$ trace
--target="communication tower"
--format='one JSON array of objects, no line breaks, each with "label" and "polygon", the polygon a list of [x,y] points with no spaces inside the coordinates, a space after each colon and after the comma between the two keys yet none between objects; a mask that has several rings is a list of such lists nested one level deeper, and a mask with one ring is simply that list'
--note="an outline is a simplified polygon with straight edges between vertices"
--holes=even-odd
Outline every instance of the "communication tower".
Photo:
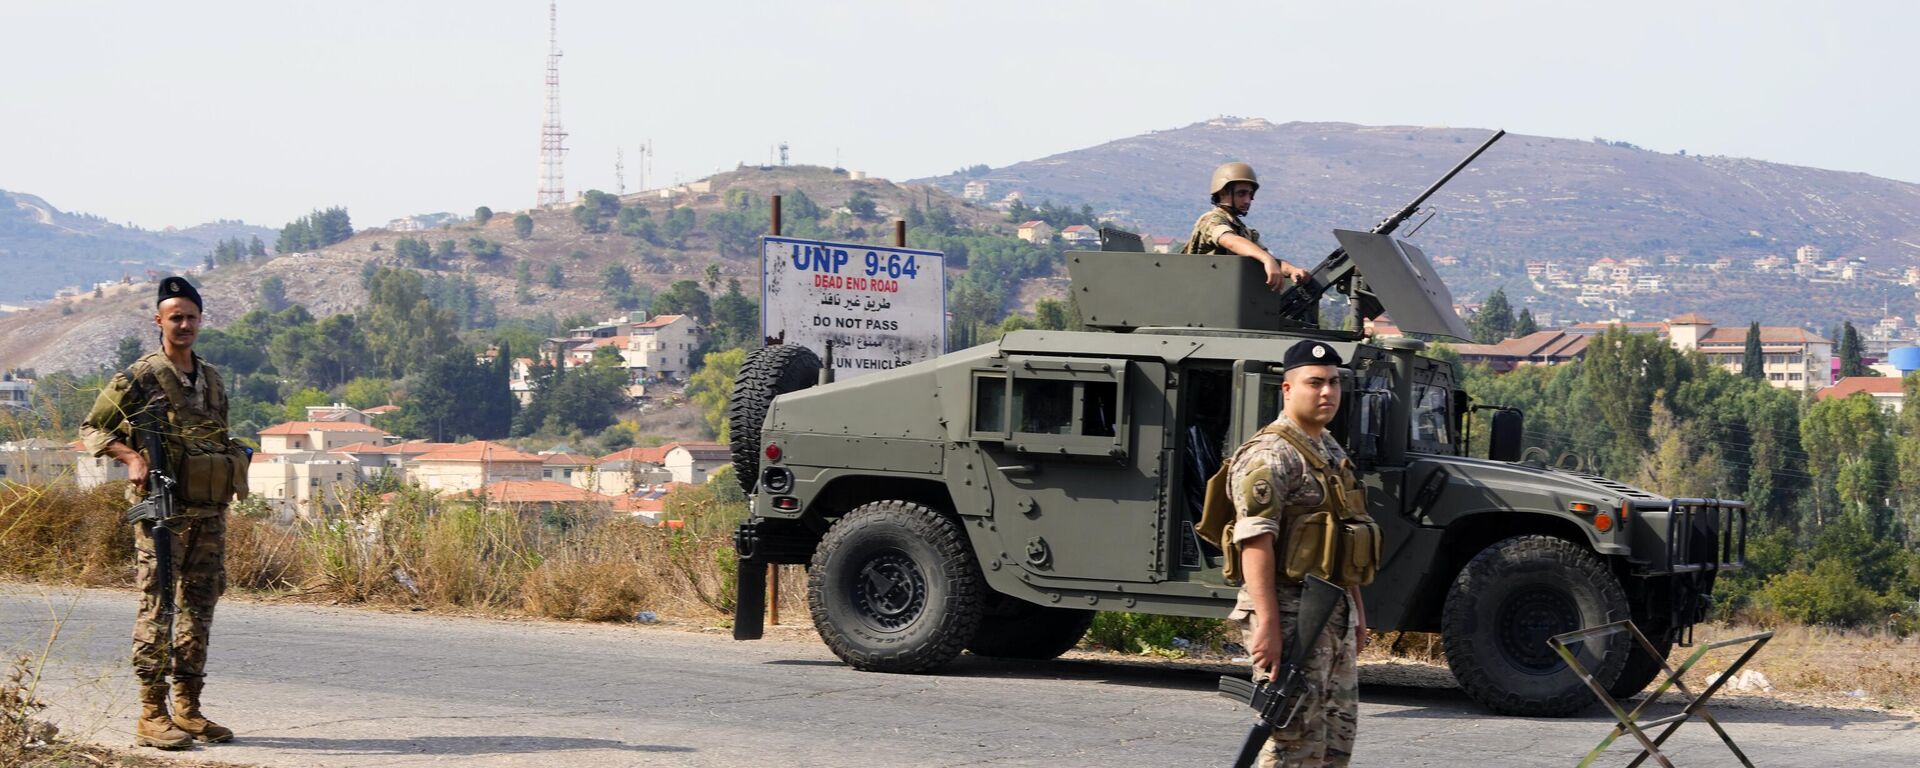
[{"label": "communication tower", "polygon": [[779,145],[779,165],[783,167],[789,165],[789,144],[783,141]]},{"label": "communication tower", "polygon": [[568,134],[563,130],[560,114],[559,64],[562,53],[557,44],[557,0],[550,2],[550,48],[546,72],[546,99],[545,116],[541,136],[541,173],[537,205],[543,208],[562,205],[566,202],[563,177],[564,140]]},{"label": "communication tower", "polygon": [[624,181],[624,150],[621,148],[616,148],[616,159],[614,168],[616,177],[616,184],[617,194],[624,196],[626,191]]}]

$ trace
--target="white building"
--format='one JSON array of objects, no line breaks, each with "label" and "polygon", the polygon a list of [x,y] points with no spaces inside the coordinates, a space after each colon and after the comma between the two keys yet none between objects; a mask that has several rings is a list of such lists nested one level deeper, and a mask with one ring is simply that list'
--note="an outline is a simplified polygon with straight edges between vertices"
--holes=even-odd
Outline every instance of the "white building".
[{"label": "white building", "polygon": [[683,380],[690,374],[692,353],[698,346],[701,329],[692,317],[678,314],[665,314],[631,326],[627,348],[622,356],[648,380]]},{"label": "white building", "polygon": [[43,485],[62,480],[72,480],[76,471],[75,454],[69,445],[43,438],[30,438],[0,443],[0,481],[24,484]]},{"label": "white building", "polygon": [[33,380],[16,378],[11,374],[0,375],[0,408],[26,409],[31,407],[31,395],[34,384]]},{"label": "white building", "polygon": [[339,508],[345,498],[362,481],[358,464],[350,458],[324,452],[302,452],[276,455],[257,455],[248,469],[249,493],[264,499],[268,507],[285,516],[312,515]]},{"label": "white building", "polygon": [[447,446],[414,458],[408,470],[410,481],[425,489],[451,491],[472,491],[502,480],[538,481],[542,479],[543,457],[514,450],[508,446],[487,441],[475,441],[470,443]]},{"label": "white building", "polygon": [[356,443],[384,441],[392,437],[389,433],[366,424],[347,421],[332,422],[303,421],[277,424],[260,431],[260,452],[267,455],[317,451],[324,452]]},{"label": "white building", "polygon": [[675,443],[663,447],[668,449],[665,453],[663,465],[675,483],[704,484],[714,472],[731,464],[731,453],[727,446],[715,443]]}]

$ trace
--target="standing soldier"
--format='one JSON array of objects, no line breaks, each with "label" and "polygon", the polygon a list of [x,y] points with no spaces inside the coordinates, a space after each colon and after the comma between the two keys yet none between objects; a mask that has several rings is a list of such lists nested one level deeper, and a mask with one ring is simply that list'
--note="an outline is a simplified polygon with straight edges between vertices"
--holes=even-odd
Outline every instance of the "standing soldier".
[{"label": "standing soldier", "polygon": [[[1312,685],[1300,713],[1284,728],[1274,730],[1257,764],[1301,768],[1348,765],[1354,745],[1358,704],[1356,656],[1366,629],[1359,587],[1370,582],[1379,559],[1379,529],[1366,513],[1364,498],[1343,448],[1326,428],[1338,411],[1341,397],[1340,358],[1331,346],[1318,341],[1301,341],[1283,356],[1282,414],[1237,450],[1227,466],[1235,518],[1228,532],[1230,566],[1244,581],[1232,616],[1244,629],[1257,682],[1274,676],[1289,642],[1313,643],[1304,674]],[[1299,639],[1297,623],[1305,574],[1315,574],[1348,589],[1320,637]]]},{"label": "standing soldier", "polygon": [[1249,212],[1259,185],[1252,167],[1245,162],[1230,162],[1217,167],[1212,176],[1210,198],[1214,206],[1200,216],[1182,252],[1202,255],[1235,254],[1254,259],[1262,265],[1267,286],[1272,290],[1278,291],[1292,283],[1303,283],[1310,277],[1306,271],[1275,257],[1259,243],[1259,233],[1246,225],[1242,219]]},{"label": "standing soldier", "polygon": [[[185,749],[194,741],[229,742],[234,732],[207,719],[199,710],[213,610],[225,587],[224,533],[227,504],[236,494],[244,499],[247,454],[228,437],[228,399],[216,369],[191,351],[202,321],[202,298],[185,278],[174,276],[161,280],[154,319],[161,332],[161,350],[144,356],[115,376],[99,395],[81,428],[81,437],[93,456],[109,456],[127,466],[135,498],[145,495],[148,470],[159,459],[147,455],[134,425],[136,415],[150,415],[140,423],[157,425],[166,454],[164,464],[174,477],[177,513],[167,527],[172,530],[171,564],[178,583],[158,583],[152,520],[139,521],[135,533],[137,580],[142,596],[134,632],[132,661],[141,689],[141,710],[136,729],[136,744],[164,749]],[[162,614],[162,590],[175,591],[180,622],[168,632],[174,617]],[[169,660],[173,679],[171,716],[168,709]]]}]

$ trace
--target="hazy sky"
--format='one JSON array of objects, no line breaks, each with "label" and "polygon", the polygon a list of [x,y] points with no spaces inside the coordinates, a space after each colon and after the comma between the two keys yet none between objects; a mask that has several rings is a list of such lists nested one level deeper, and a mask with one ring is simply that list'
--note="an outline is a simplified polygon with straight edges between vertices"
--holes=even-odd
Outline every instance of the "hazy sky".
[{"label": "hazy sky", "polygon": [[[1228,114],[1271,119],[1502,128],[1518,133],[1631,141],[1649,149],[1743,156],[1920,182],[1920,88],[1914,54],[1920,3],[1908,2],[1335,2],[727,2],[569,2],[560,2],[563,117],[569,136],[565,189],[614,188],[615,149],[626,149],[628,191],[639,188],[638,145],[650,138],[656,151],[650,183],[695,179],[744,161],[759,163],[784,139],[795,163],[834,164],[902,180],[980,163],[998,166]],[[359,227],[418,212],[525,209],[535,201],[547,36],[547,2],[484,0],[170,3],[0,0],[0,188],[39,194],[57,206],[154,228],[230,217],[275,227],[318,206],[347,205]]]}]

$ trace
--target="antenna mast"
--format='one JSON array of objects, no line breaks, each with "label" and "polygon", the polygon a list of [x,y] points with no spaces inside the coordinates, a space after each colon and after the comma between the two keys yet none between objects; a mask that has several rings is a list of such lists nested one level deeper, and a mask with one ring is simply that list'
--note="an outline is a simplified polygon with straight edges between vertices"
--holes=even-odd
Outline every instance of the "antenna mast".
[{"label": "antenna mast", "polygon": [[614,168],[616,176],[616,184],[617,194],[624,196],[626,192],[624,180],[624,150],[621,148],[616,148],[616,159]]},{"label": "antenna mast", "polygon": [[557,0],[550,2],[550,48],[546,72],[546,105],[541,137],[541,177],[536,206],[541,208],[563,205],[565,201],[563,174],[564,140],[568,134],[563,129],[560,115],[559,64],[562,53],[557,44]]}]

